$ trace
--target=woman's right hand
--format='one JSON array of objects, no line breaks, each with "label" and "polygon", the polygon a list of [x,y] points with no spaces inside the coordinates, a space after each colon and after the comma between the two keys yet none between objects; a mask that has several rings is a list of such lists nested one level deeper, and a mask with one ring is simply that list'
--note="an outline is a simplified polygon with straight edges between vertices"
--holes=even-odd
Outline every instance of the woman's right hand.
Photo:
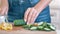
[{"label": "woman's right hand", "polygon": [[8,11],[8,7],[6,6],[1,6],[0,9],[0,15],[6,15]]}]

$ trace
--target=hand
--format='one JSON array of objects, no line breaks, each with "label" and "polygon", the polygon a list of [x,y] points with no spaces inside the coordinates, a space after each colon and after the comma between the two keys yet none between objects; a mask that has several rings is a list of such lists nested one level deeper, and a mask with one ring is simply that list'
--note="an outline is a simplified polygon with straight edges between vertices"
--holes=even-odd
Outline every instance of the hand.
[{"label": "hand", "polygon": [[33,24],[35,21],[40,12],[40,11],[37,10],[33,8],[28,8],[26,12],[25,11],[24,19],[26,23],[27,21],[27,24]]},{"label": "hand", "polygon": [[8,8],[6,7],[0,7],[0,15],[3,15],[7,14],[8,10]]}]

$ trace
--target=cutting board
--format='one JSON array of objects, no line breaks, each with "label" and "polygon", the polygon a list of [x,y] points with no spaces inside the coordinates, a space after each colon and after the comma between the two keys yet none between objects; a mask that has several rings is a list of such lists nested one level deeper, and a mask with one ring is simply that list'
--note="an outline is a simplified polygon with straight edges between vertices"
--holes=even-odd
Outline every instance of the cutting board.
[{"label": "cutting board", "polygon": [[56,34],[56,32],[54,31],[49,31],[51,32],[45,31],[34,31],[26,30],[20,26],[19,27],[13,26],[13,29],[8,31],[0,30],[0,34]]}]

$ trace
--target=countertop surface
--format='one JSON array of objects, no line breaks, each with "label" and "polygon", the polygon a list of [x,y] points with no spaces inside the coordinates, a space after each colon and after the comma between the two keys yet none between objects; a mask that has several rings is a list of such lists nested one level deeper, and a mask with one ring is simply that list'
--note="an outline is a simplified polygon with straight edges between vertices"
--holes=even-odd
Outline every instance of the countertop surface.
[{"label": "countertop surface", "polygon": [[56,31],[34,31],[26,30],[21,27],[13,27],[13,29],[8,31],[0,30],[0,34],[56,34]]}]

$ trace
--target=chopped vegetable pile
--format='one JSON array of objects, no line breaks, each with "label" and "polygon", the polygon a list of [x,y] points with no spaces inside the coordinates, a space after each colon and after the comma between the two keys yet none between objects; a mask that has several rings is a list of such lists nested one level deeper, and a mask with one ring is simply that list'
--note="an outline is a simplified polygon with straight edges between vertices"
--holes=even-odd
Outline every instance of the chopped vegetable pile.
[{"label": "chopped vegetable pile", "polygon": [[55,29],[54,25],[50,24],[52,23],[42,22],[32,24],[26,25],[26,22],[22,19],[20,20],[15,20],[14,23],[15,26],[23,26],[23,28],[29,30],[33,30],[44,31],[55,31],[56,27]]},{"label": "chopped vegetable pile", "polygon": [[37,23],[26,25],[25,25],[22,27],[28,30],[33,30],[44,31],[55,31],[56,28],[51,24],[49,23],[43,22],[39,22],[41,23]]},{"label": "chopped vegetable pile", "polygon": [[12,24],[3,22],[3,23],[0,24],[0,29],[3,30],[12,30]]}]

